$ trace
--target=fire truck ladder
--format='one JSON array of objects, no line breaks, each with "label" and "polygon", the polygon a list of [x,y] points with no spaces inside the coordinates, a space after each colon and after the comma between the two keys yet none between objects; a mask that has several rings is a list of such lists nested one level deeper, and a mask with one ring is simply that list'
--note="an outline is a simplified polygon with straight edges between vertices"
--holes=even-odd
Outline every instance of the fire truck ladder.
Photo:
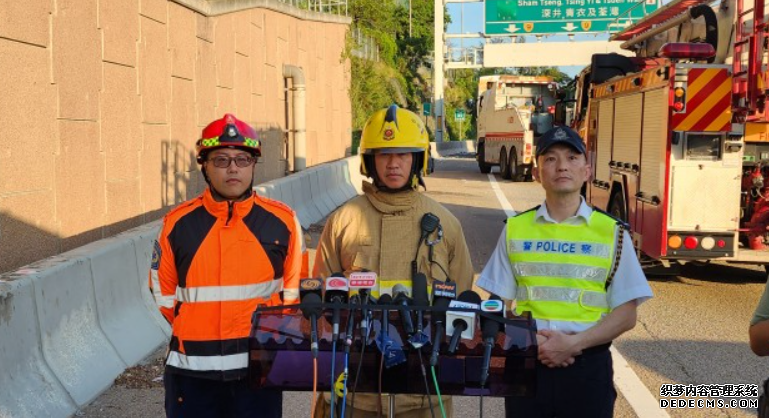
[{"label": "fire truck ladder", "polygon": [[[767,24],[764,14],[764,0],[753,0],[753,7],[745,11],[744,6],[745,0],[737,0],[734,49],[733,54],[733,86],[732,90],[734,122],[767,122],[765,110],[766,84],[762,70],[765,45]],[[744,31],[745,19],[748,14],[753,14],[752,25],[752,30]],[[744,56],[747,51],[747,60]],[[761,76],[761,83],[758,82]]]}]

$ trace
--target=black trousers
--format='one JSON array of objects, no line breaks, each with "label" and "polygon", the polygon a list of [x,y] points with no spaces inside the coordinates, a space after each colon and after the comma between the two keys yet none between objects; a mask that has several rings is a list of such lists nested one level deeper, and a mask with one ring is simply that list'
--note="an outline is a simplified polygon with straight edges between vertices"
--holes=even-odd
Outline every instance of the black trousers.
[{"label": "black trousers", "polygon": [[617,394],[613,382],[613,365],[611,355],[607,344],[586,350],[584,354],[577,357],[574,364],[565,368],[550,368],[537,361],[537,391],[535,396],[530,398],[520,397],[506,397],[505,402],[505,418],[583,418],[609,418],[613,416],[614,406]]},{"label": "black trousers", "polygon": [[238,418],[242,417],[253,418],[282,418],[282,392],[265,390],[257,391],[249,387],[248,380],[222,381],[191,377],[166,371],[164,376],[166,417],[171,418]]}]

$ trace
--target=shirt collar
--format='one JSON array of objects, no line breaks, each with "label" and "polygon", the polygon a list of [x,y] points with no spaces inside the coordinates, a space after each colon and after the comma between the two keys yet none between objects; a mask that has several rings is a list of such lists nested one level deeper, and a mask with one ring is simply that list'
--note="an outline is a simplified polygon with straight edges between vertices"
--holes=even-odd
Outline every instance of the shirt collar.
[{"label": "shirt collar", "polygon": [[215,217],[224,219],[233,218],[241,218],[246,216],[252,208],[254,200],[253,197],[254,194],[252,190],[252,196],[242,201],[234,201],[232,214],[230,214],[228,201],[216,201],[213,196],[209,187],[207,187],[203,194],[203,204],[208,212]]},{"label": "shirt collar", "polygon": [[[593,210],[585,201],[584,197],[580,196],[581,201],[577,213],[573,216],[563,221],[562,223],[567,223],[568,221],[579,220],[589,225],[590,218],[592,214]],[[555,223],[559,223],[550,216],[547,210],[546,202],[544,202],[537,210],[535,218],[535,222]]]}]

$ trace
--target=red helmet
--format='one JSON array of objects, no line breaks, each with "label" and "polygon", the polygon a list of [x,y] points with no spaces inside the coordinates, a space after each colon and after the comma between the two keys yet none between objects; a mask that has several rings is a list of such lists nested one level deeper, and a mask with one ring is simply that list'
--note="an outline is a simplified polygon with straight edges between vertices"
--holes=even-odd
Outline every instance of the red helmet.
[{"label": "red helmet", "polygon": [[196,143],[197,161],[202,164],[205,154],[214,149],[225,147],[229,147],[240,148],[253,153],[257,157],[261,157],[261,142],[259,141],[257,132],[250,126],[244,122],[238,119],[233,114],[225,114],[221,119],[213,121],[203,129],[201,138]]}]

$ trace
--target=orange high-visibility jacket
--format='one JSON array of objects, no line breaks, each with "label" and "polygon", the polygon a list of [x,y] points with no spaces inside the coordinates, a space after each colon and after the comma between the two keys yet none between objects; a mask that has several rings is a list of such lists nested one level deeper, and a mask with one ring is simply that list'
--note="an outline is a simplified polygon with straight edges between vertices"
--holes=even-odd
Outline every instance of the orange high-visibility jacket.
[{"label": "orange high-visibility jacket", "polygon": [[170,371],[199,377],[223,380],[239,379],[246,376],[248,361],[248,340],[252,316],[257,304],[271,306],[296,303],[299,295],[298,288],[302,263],[302,233],[295,213],[282,203],[253,194],[251,198],[238,202],[216,202],[209,189],[201,195],[182,204],[167,214],[155,247],[150,272],[150,287],[161,312],[172,326],[173,332],[166,364]]}]

